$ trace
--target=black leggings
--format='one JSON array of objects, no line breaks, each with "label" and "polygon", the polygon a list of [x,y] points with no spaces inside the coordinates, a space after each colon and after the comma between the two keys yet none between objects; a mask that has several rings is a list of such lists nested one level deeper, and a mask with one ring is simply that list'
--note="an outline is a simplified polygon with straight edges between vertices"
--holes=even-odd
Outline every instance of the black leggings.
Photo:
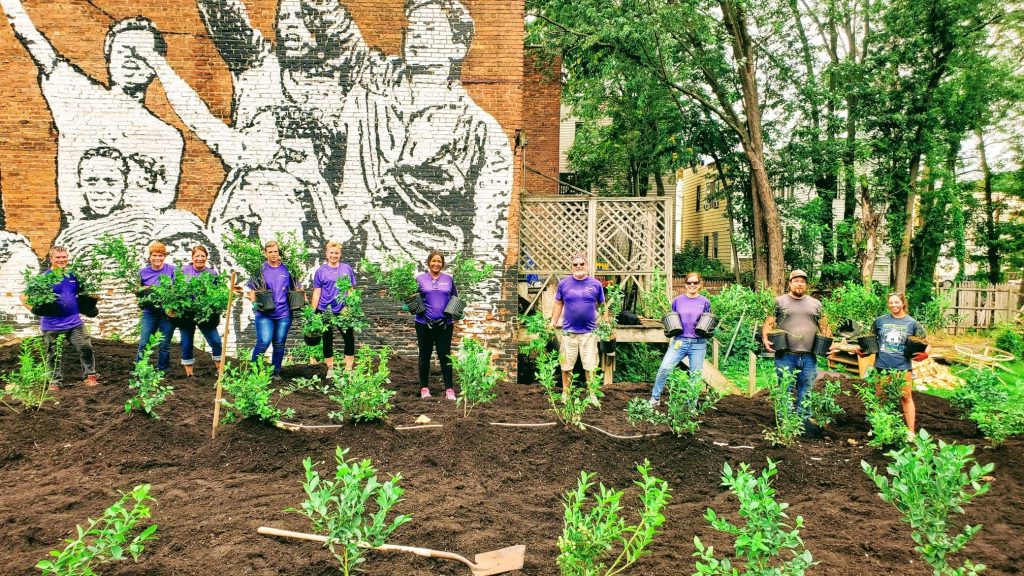
[{"label": "black leggings", "polygon": [[453,389],[453,375],[450,357],[453,332],[453,325],[445,323],[442,327],[431,329],[428,325],[416,322],[416,329],[419,354],[418,359],[418,367],[419,383],[421,388],[428,388],[431,355],[435,346],[441,367],[443,381],[446,389]]},{"label": "black leggings", "polygon": [[[338,327],[338,331],[342,336],[344,344],[344,356],[354,356],[355,352],[354,333],[352,328],[344,330]],[[322,341],[324,358],[333,358],[334,353],[333,346],[333,338],[334,328],[331,328],[322,334]]]}]

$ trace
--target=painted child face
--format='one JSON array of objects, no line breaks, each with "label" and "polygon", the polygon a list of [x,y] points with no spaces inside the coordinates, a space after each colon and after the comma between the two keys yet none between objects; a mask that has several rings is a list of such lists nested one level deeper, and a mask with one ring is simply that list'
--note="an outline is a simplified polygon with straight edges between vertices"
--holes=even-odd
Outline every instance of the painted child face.
[{"label": "painted child face", "polygon": [[132,88],[146,87],[153,80],[155,73],[151,66],[136,54],[136,47],[145,45],[151,52],[155,42],[155,36],[149,30],[127,30],[116,35],[111,44],[108,66],[111,84]]},{"label": "painted child face", "polygon": [[277,37],[277,52],[287,62],[294,65],[290,67],[299,67],[305,59],[311,59],[316,45],[316,41],[307,26],[303,18],[302,3],[298,0],[281,0],[278,6],[276,31]]},{"label": "painted child face", "polygon": [[126,177],[121,171],[123,164],[115,159],[100,156],[96,156],[83,161],[79,167],[79,186],[82,190],[89,209],[94,213],[100,216],[106,216],[121,204],[126,186]]}]

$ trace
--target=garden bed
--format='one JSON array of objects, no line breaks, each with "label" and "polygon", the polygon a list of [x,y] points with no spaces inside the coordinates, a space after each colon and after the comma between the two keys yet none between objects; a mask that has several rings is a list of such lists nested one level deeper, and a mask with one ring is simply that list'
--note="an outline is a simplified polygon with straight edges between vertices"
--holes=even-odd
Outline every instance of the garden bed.
[{"label": "garden bed", "polygon": [[[561,428],[498,428],[490,422],[545,422],[554,420],[539,386],[504,384],[494,404],[476,409],[466,420],[450,401],[418,399],[415,361],[395,358],[391,364],[396,407],[387,423],[292,432],[248,422],[220,427],[216,442],[210,440],[214,372],[208,355],[199,354],[195,379],[184,379],[174,351],[170,382],[176,389],[155,420],[123,411],[135,347],[122,343],[94,341],[102,385],[94,390],[78,386],[58,393],[59,403],[19,414],[0,409],[0,574],[37,574],[32,566],[89,516],[96,517],[116,498],[116,490],[151,483],[159,539],[146,549],[141,562],[103,569],[104,574],[124,576],[238,574],[325,576],[339,573],[329,553],[314,543],[278,540],[255,534],[260,524],[309,532],[306,518],[282,511],[301,502],[302,458],[332,463],[335,446],[349,447],[353,457],[370,457],[383,473],[402,473],[406,495],[398,510],[414,516],[390,541],[472,554],[515,544],[527,545],[525,575],[556,575],[557,540],[562,528],[561,494],[575,486],[581,469],[598,472],[598,480],[618,488],[633,484],[636,462],[651,459],[654,474],[669,482],[673,497],[666,510],[665,531],[630,574],[691,574],[694,533],[718,549],[731,548],[701,517],[708,505],[734,519],[737,501],[719,486],[722,462],[750,461],[759,471],[768,456],[778,462],[777,496],[805,519],[804,541],[819,563],[808,574],[834,575],[869,574],[930,575],[913,550],[909,529],[891,506],[880,501],[860,465],[861,458],[882,467],[885,457],[869,447],[860,402],[843,397],[847,415],[820,440],[806,440],[791,448],[769,447],[760,434],[773,418],[766,398],[727,397],[709,416],[696,438],[654,437],[620,441],[595,432]],[[978,449],[979,461],[996,463],[991,491],[968,506],[966,519],[985,525],[964,555],[989,567],[987,574],[1018,574],[1024,559],[1024,443],[1014,438],[996,450]],[[942,439],[982,445],[985,440],[942,399],[917,394],[918,424]],[[623,410],[628,398],[649,394],[649,384],[615,383],[606,393],[602,412],[588,412],[583,420],[620,435],[639,433],[627,424]],[[363,565],[367,574],[422,575],[466,573],[456,563],[376,553]],[[296,408],[295,422],[326,425],[331,403],[308,389],[286,398],[281,404]],[[66,382],[80,377],[76,353],[69,350],[64,361]],[[398,431],[393,427],[411,425],[423,413],[443,427]],[[14,368],[18,349],[0,347],[0,372]],[[323,367],[286,366],[285,377],[322,373]]]}]

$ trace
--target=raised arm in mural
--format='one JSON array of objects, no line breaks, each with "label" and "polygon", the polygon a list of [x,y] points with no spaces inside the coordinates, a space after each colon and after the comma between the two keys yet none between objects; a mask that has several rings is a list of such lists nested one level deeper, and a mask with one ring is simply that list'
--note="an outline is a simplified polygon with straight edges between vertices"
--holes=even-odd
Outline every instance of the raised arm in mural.
[{"label": "raised arm in mural", "polygon": [[144,105],[146,92],[154,76],[153,71],[133,54],[141,45],[159,53],[166,53],[166,45],[162,36],[150,20],[141,17],[122,20],[112,25],[105,38],[104,49],[109,77],[109,87],[103,85],[63,58],[31,21],[20,0],[0,0],[5,13],[16,35],[40,70],[39,80],[42,93],[51,111],[58,133],[57,169],[57,187],[58,199],[66,221],[70,222],[82,217],[86,204],[76,185],[78,161],[86,150],[101,146],[116,147],[126,154],[152,163],[159,178],[148,187],[130,185],[126,193],[126,203],[161,210],[172,206],[175,200],[184,142],[180,133],[147,110]]}]

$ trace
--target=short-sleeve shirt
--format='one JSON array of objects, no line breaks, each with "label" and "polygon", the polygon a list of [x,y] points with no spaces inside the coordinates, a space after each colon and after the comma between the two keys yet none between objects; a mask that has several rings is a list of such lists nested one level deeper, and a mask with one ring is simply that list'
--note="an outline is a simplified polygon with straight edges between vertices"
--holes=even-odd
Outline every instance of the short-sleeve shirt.
[{"label": "short-sleeve shirt", "polygon": [[788,350],[792,352],[811,352],[814,338],[818,331],[818,322],[822,315],[822,306],[819,300],[808,295],[798,299],[787,293],[776,297],[775,305],[775,317],[778,327],[788,332],[787,337]]},{"label": "short-sleeve shirt", "polygon": [[[255,313],[257,317],[267,317],[277,320],[290,316],[291,310],[288,304],[287,296],[292,284],[291,276],[287,267],[282,263],[275,267],[264,262],[261,273],[266,289],[272,292],[275,305],[274,310],[269,313],[257,310]],[[247,286],[251,289],[258,289],[251,280]]]},{"label": "short-sleeve shirt", "polygon": [[881,370],[889,369],[900,370],[910,370],[912,366],[910,360],[904,356],[905,340],[910,336],[925,338],[926,332],[923,326],[910,315],[895,319],[890,313],[886,315],[876,318],[873,324],[873,330],[877,337],[879,346],[879,351],[875,359],[875,368]]},{"label": "short-sleeve shirt", "polygon": [[595,331],[597,323],[597,305],[605,301],[603,286],[597,279],[588,276],[580,281],[573,276],[569,276],[559,281],[554,299],[563,303],[563,329],[571,333],[583,334]]},{"label": "short-sleeve shirt", "polygon": [[325,263],[316,270],[313,277],[312,289],[320,288],[320,296],[316,310],[323,311],[330,307],[331,312],[337,314],[344,308],[345,304],[339,293],[337,286],[338,279],[343,276],[348,276],[351,286],[356,286],[356,279],[354,271],[348,263],[340,262],[337,267],[332,267]]},{"label": "short-sleeve shirt", "polygon": [[[139,274],[140,281],[142,286],[154,286],[159,284],[161,276],[167,276],[173,281],[176,276],[176,269],[174,265],[165,262],[160,269],[153,270],[152,266],[147,265],[140,269]],[[157,308],[151,304],[146,304],[143,309],[154,310]]]},{"label": "short-sleeve shirt", "polygon": [[[70,330],[83,324],[79,311],[77,302],[78,286],[78,279],[70,273],[63,276],[58,283],[53,284],[53,290],[57,297],[55,303],[59,310],[57,314],[50,316],[41,316],[40,321],[40,330],[45,331]],[[47,273],[52,272],[48,269]]]},{"label": "short-sleeve shirt", "polygon": [[691,298],[685,294],[681,294],[674,299],[672,303],[672,310],[678,313],[680,317],[683,330],[680,336],[684,338],[697,338],[695,331],[695,327],[700,315],[711,311],[711,305],[709,300],[705,297],[701,295]]},{"label": "short-sleeve shirt", "polygon": [[[416,316],[416,323],[426,324],[430,321],[437,321],[445,318],[444,311],[452,296],[457,296],[458,292],[451,275],[443,272],[436,279],[429,272],[420,274],[416,277],[420,293],[423,298],[426,311]],[[452,323],[452,319],[448,317],[447,322]]]},{"label": "short-sleeve shirt", "polygon": [[196,277],[203,273],[209,273],[215,276],[219,275],[217,271],[214,267],[208,265],[201,270],[197,271],[192,263],[185,265],[182,269],[182,274],[183,274],[191,278]]}]

